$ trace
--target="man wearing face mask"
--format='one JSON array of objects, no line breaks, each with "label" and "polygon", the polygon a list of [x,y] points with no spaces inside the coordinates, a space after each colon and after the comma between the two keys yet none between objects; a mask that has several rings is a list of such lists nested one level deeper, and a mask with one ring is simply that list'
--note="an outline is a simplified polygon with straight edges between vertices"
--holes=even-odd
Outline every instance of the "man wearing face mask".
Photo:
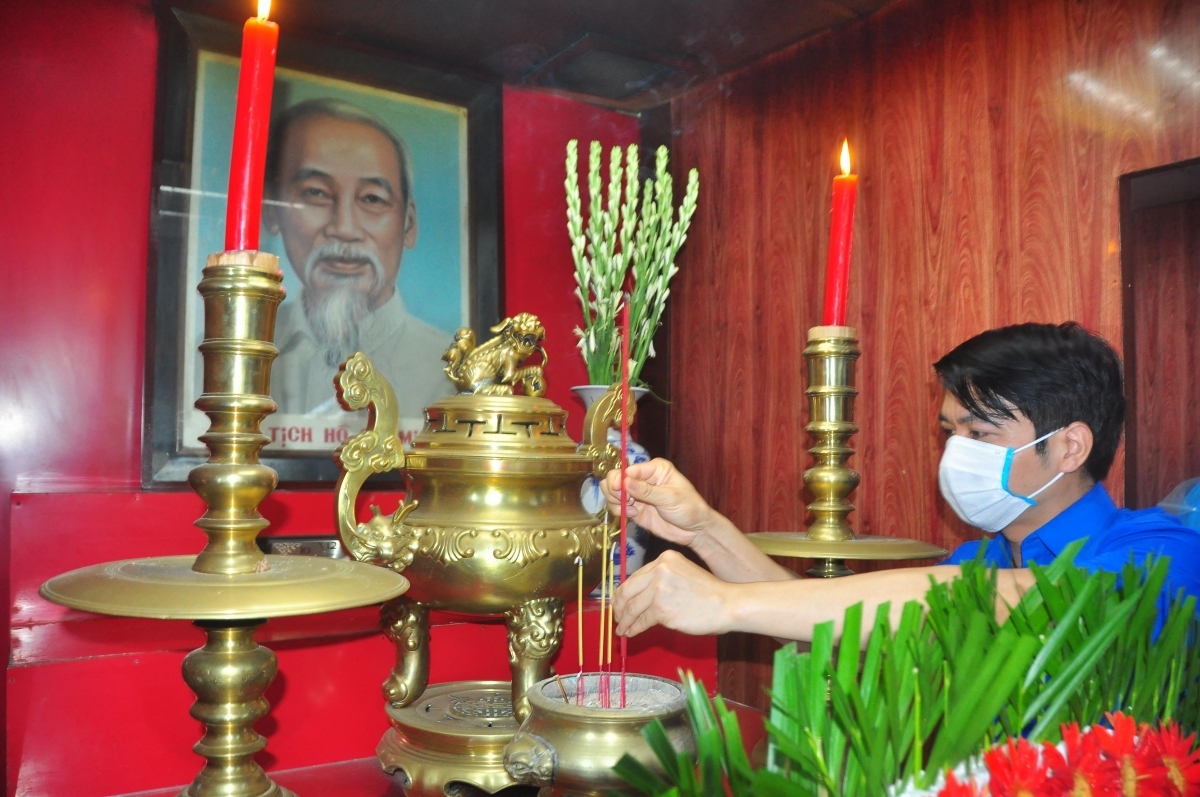
[{"label": "man wearing face mask", "polygon": [[[792,639],[810,639],[813,625],[832,620],[839,624],[847,607],[863,601],[869,617],[881,603],[890,601],[895,621],[906,600],[922,600],[932,578],[945,582],[960,575],[959,563],[975,559],[983,545],[983,561],[1000,568],[999,597],[1012,604],[1034,583],[1028,563],[1049,564],[1070,542],[1087,538],[1075,561],[1082,567],[1119,572],[1131,558],[1140,563],[1147,555],[1170,556],[1168,595],[1179,589],[1200,597],[1200,534],[1159,509],[1118,510],[1102,486],[1120,443],[1125,411],[1120,361],[1110,346],[1075,323],[1059,325],[1025,324],[987,331],[961,344],[933,366],[945,391],[939,419],[947,440],[938,475],[941,493],[956,515],[989,534],[959,547],[940,566],[889,570],[834,579],[801,579],[757,550],[730,521],[711,509],[672,464],[662,459],[630,467],[627,480],[631,518],[654,534],[692,550],[710,568],[706,571],[672,550],[635,572],[613,597],[618,634],[634,635],[658,623],[693,635],[742,631]],[[619,511],[619,475],[613,472],[602,486],[613,511]]]}]

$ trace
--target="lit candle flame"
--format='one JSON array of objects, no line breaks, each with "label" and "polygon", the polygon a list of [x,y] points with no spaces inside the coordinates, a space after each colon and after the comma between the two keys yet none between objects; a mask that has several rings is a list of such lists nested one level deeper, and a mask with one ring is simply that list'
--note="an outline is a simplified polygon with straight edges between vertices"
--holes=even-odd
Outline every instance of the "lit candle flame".
[{"label": "lit candle flame", "polygon": [[841,148],[840,164],[843,175],[849,175],[851,171],[850,155],[848,145],[848,140],[844,140],[842,150]]},{"label": "lit candle flame", "polygon": [[258,0],[258,10],[257,17],[261,20],[267,20],[270,12],[271,0]]}]

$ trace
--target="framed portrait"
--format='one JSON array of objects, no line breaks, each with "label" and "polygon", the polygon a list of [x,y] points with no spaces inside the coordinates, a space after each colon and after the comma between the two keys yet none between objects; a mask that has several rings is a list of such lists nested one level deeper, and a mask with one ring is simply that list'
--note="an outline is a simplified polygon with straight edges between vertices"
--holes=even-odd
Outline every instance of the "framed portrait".
[{"label": "framed portrait", "polygon": [[[259,458],[278,472],[282,483],[317,483],[337,478],[332,452],[366,424],[365,412],[345,413],[337,402],[333,381],[342,360],[364,350],[396,390],[401,410],[401,436],[407,440],[422,427],[424,406],[454,391],[440,360],[458,328],[492,326],[499,318],[500,95],[498,87],[365,52],[335,47],[283,31],[273,92],[260,249],[279,255],[286,293],[278,314],[274,341],[280,352],[272,368],[271,393],[279,408],[260,427],[269,440]],[[161,36],[157,170],[153,194],[146,425],[143,478],[147,485],[180,483],[209,453],[199,440],[210,420],[192,405],[202,391],[203,307],[196,289],[207,254],[223,250],[227,186],[238,75],[239,26],[175,8],[158,8]]]}]

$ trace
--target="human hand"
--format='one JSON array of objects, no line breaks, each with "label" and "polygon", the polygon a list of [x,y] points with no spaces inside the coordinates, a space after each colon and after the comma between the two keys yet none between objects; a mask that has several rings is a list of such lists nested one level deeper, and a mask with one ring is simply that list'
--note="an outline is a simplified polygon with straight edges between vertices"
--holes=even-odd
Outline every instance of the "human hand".
[{"label": "human hand", "polygon": [[[628,517],[644,529],[670,542],[690,547],[709,525],[712,514],[711,509],[687,479],[668,460],[657,458],[651,461],[628,466],[626,478]],[[611,512],[617,515],[620,511],[620,470],[609,471],[600,486]]]},{"label": "human hand", "polygon": [[720,634],[729,630],[729,597],[734,586],[717,578],[675,551],[667,550],[654,561],[638,569],[615,592],[612,605],[617,635],[633,636],[657,624],[691,635]]}]

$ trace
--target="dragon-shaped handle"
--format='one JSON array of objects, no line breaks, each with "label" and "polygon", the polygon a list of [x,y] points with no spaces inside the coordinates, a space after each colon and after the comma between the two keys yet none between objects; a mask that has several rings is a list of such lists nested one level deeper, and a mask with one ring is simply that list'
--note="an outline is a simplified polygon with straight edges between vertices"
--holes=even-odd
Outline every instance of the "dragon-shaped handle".
[{"label": "dragon-shaped handle", "polygon": [[[579,448],[580,452],[591,459],[593,464],[593,473],[598,480],[602,480],[608,472],[619,467],[621,460],[620,450],[607,442],[607,432],[609,428],[621,428],[621,385],[614,384],[588,408],[583,425],[583,438]],[[632,424],[636,414],[636,404],[630,395],[629,406],[629,423]]]},{"label": "dragon-shaped handle", "polygon": [[342,364],[336,382],[339,401],[349,411],[368,408],[369,417],[366,429],[348,440],[336,451],[335,458],[342,472],[338,480],[336,494],[336,513],[339,533],[350,554],[357,560],[382,565],[399,572],[412,563],[419,541],[402,522],[417,505],[416,501],[406,499],[392,515],[383,515],[377,506],[372,506],[373,517],[365,523],[357,523],[355,509],[357,497],[367,478],[374,474],[405,468],[405,454],[397,434],[399,427],[399,406],[393,390],[365,354],[357,352]]}]

